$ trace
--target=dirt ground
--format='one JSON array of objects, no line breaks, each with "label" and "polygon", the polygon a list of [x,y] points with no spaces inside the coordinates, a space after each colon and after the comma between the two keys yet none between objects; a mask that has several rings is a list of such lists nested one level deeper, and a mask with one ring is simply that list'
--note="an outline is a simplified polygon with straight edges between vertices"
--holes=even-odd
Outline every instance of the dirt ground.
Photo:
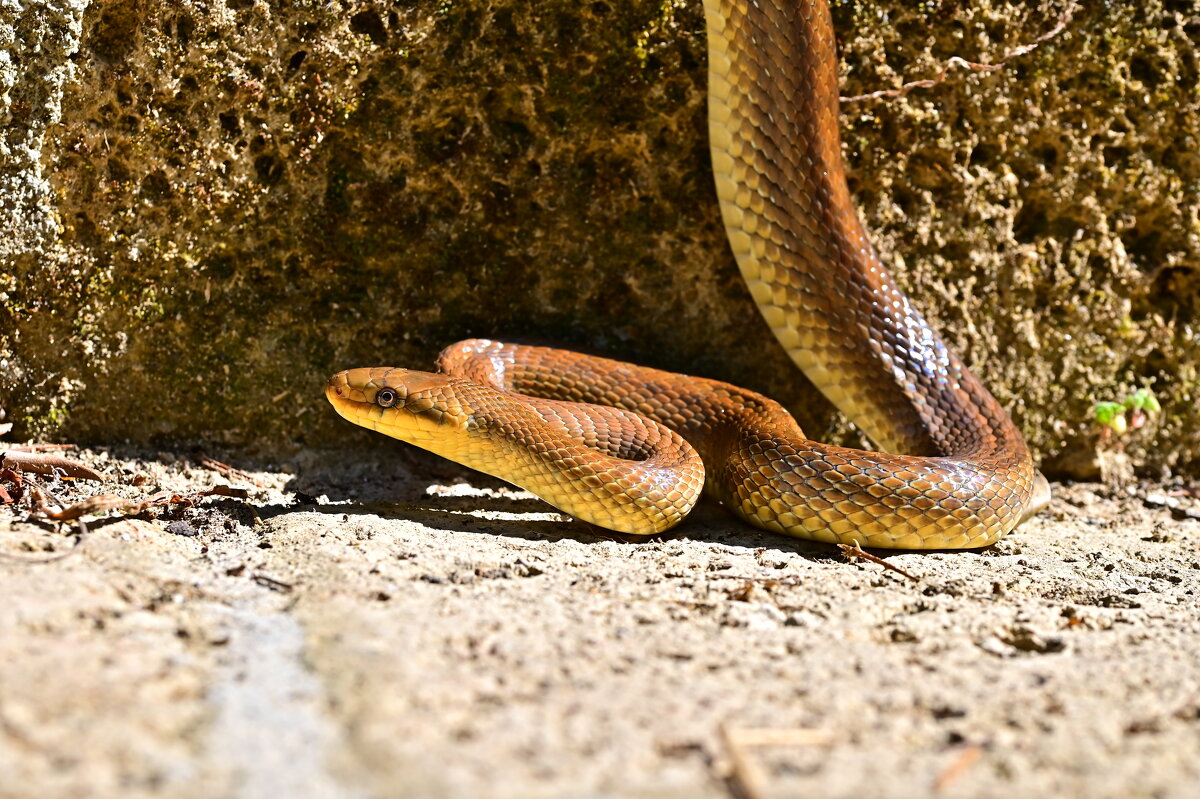
[{"label": "dirt ground", "polygon": [[[315,453],[247,475],[220,474],[191,453],[131,458],[104,451],[78,453],[112,480],[99,490],[136,496],[230,484],[249,489],[249,498],[212,497],[127,518],[96,518],[81,543],[76,526],[35,522],[18,506],[0,511],[0,797],[535,797],[1064,796],[1185,797],[1200,792],[1200,526],[1193,498],[1170,487],[1142,487],[1116,498],[1096,485],[1059,486],[1051,509],[989,550],[881,555],[918,581],[823,546],[757,532],[706,504],[675,535],[642,542],[619,540],[557,515],[533,497],[383,441],[371,462]],[[64,503],[98,491],[94,483],[51,484]],[[27,561],[69,552],[51,563]]]}]

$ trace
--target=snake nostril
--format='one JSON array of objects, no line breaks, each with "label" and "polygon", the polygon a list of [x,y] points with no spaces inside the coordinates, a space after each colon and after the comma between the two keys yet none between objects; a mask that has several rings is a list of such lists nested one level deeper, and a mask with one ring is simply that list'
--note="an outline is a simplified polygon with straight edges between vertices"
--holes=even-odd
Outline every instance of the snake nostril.
[{"label": "snake nostril", "polygon": [[345,398],[349,395],[350,387],[345,375],[345,371],[331,376],[326,383],[325,388],[326,394],[330,396],[335,396],[339,398]]}]

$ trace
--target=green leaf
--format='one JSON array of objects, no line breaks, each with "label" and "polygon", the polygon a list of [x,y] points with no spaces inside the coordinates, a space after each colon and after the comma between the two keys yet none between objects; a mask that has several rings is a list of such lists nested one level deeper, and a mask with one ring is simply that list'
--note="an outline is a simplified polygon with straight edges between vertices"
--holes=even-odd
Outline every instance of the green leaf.
[{"label": "green leaf", "polygon": [[1147,413],[1156,413],[1161,411],[1161,406],[1151,390],[1147,388],[1141,388],[1127,396],[1123,404],[1124,408],[1135,408],[1143,411]]},{"label": "green leaf", "polygon": [[1111,429],[1118,435],[1124,434],[1128,428],[1128,422],[1125,415],[1125,406],[1119,403],[1111,402],[1099,402],[1093,408],[1093,417],[1100,424]]}]

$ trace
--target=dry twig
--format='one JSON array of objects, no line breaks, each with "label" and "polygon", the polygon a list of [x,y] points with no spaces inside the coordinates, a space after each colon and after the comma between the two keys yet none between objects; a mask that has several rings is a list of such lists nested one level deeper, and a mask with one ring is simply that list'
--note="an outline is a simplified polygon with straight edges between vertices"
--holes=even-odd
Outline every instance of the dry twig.
[{"label": "dry twig", "polygon": [[202,465],[219,473],[228,478],[240,480],[248,482],[257,487],[263,487],[263,483],[246,472],[212,458],[205,455],[200,455],[200,461]]},{"label": "dry twig", "polygon": [[0,467],[12,469],[16,471],[47,475],[53,474],[57,471],[69,477],[86,479],[101,482],[105,479],[100,473],[80,462],[57,455],[36,453],[12,449],[0,451]]},{"label": "dry twig", "polygon": [[111,494],[95,495],[57,511],[53,510],[43,503],[34,506],[34,513],[55,521],[65,521],[77,519],[83,516],[115,511],[123,515],[135,515],[153,507],[175,504],[194,505],[202,498],[210,496],[223,496],[246,499],[248,492],[244,489],[231,488],[225,485],[217,485],[210,488],[181,495],[170,491],[162,491],[141,500],[130,500],[120,496]]},{"label": "dry twig", "polygon": [[921,578],[899,567],[892,564],[881,558],[862,549],[856,541],[852,545],[842,544],[836,544],[848,558],[861,558],[881,566],[887,570],[893,571],[900,574],[910,580],[918,582]]}]

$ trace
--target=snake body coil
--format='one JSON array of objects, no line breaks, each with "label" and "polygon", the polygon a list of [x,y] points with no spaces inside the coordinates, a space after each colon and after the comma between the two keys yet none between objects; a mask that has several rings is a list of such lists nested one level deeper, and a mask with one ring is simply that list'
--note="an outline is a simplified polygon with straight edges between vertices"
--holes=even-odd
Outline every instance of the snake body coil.
[{"label": "snake body coil", "polygon": [[475,340],[453,345],[441,354],[438,375],[395,369],[356,369],[331,377],[326,394],[342,416],[520,485],[579,518],[629,533],[656,533],[680,521],[694,502],[702,483],[734,512],[762,528],[816,540],[911,549],[978,547],[998,540],[1048,500],[1048,490],[1011,418],[916,310],[876,257],[849,196],[839,146],[835,39],[825,0],[751,2],[705,0],[709,57],[709,132],[717,194],[733,253],[755,300],[776,337],[812,382],[878,444],[896,455],[835,447],[807,439],[785,409],[765,397],[730,385],[553,349]]}]

